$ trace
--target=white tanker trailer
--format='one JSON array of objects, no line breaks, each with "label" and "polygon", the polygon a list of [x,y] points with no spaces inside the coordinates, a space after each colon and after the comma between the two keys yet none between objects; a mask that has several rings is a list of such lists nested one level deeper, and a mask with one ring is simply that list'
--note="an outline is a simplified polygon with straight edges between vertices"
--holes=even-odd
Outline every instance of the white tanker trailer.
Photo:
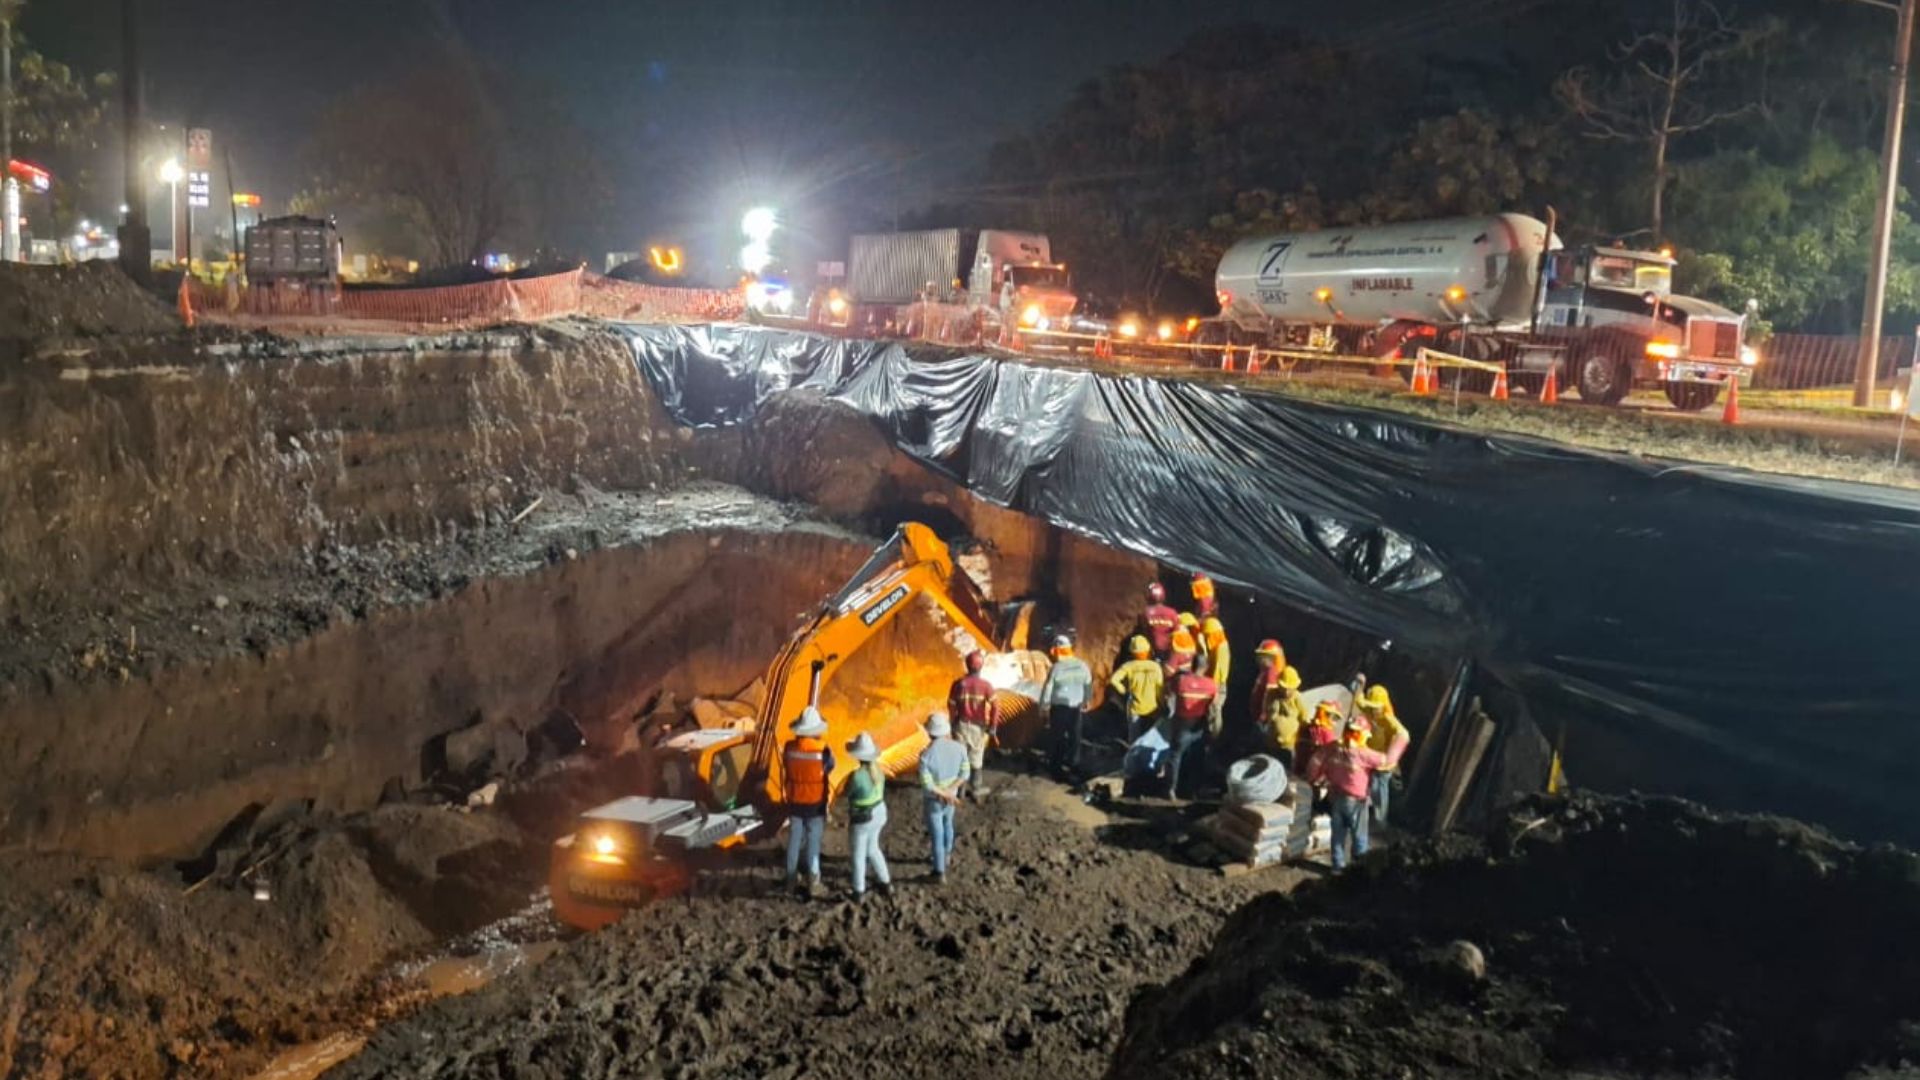
[{"label": "white tanker trailer", "polygon": [[1222,258],[1216,284],[1222,315],[1201,327],[1196,340],[1388,358],[1418,344],[1506,365],[1517,383],[1537,387],[1555,369],[1560,383],[1592,401],[1613,405],[1637,385],[1660,386],[1677,408],[1697,410],[1713,402],[1728,379],[1746,377],[1755,356],[1745,345],[1745,317],[1708,302],[1671,294],[1673,260],[1668,254],[1601,247],[1564,249],[1547,225],[1527,215],[1509,214],[1266,236],[1236,243]]}]

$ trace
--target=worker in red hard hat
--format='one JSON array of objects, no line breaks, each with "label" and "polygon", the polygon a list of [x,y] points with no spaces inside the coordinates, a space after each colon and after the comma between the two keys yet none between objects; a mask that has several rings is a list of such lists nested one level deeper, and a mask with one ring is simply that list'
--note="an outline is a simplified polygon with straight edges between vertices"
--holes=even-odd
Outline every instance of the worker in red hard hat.
[{"label": "worker in red hard hat", "polygon": [[956,738],[968,750],[970,778],[966,786],[966,799],[976,802],[985,789],[981,781],[986,749],[999,725],[998,709],[994,701],[994,688],[982,675],[986,661],[985,653],[976,650],[966,657],[967,673],[954,681],[950,688],[947,709],[955,729]]},{"label": "worker in red hard hat", "polygon": [[1191,777],[1203,769],[1189,760],[1188,753],[1204,738],[1218,688],[1212,680],[1194,669],[1190,661],[1188,667],[1175,675],[1170,692],[1172,711],[1167,738],[1170,748],[1167,763],[1168,794],[1176,799],[1192,792],[1198,783]]},{"label": "worker in red hard hat", "polygon": [[1120,702],[1129,726],[1129,741],[1139,738],[1155,721],[1161,713],[1165,679],[1164,668],[1153,657],[1149,640],[1143,635],[1134,635],[1129,642],[1130,659],[1112,672],[1108,686]]},{"label": "worker in red hard hat", "polygon": [[1363,855],[1368,851],[1368,810],[1371,779],[1375,771],[1386,766],[1386,755],[1368,748],[1367,742],[1372,730],[1363,717],[1355,716],[1337,744],[1323,747],[1314,753],[1311,765],[1314,781],[1328,787],[1332,803],[1332,861],[1335,872],[1344,870],[1351,858]]},{"label": "worker in red hard hat", "polygon": [[1178,615],[1173,609],[1165,604],[1165,588],[1156,582],[1149,585],[1147,592],[1148,604],[1140,615],[1138,630],[1150,643],[1154,656],[1164,658],[1168,656],[1172,643],[1173,634],[1178,625]]},{"label": "worker in red hard hat", "polygon": [[1190,592],[1196,613],[1204,620],[1217,614],[1218,609],[1214,582],[1206,574],[1197,572],[1191,577]]}]

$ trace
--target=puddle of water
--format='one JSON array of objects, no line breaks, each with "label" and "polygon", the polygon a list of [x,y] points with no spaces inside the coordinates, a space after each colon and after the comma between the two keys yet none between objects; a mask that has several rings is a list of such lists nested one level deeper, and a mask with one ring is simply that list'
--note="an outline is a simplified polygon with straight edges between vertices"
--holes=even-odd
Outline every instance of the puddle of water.
[{"label": "puddle of water", "polygon": [[[539,964],[559,949],[562,943],[547,936],[553,928],[549,901],[543,901],[447,945],[440,955],[400,965],[390,973],[390,982],[400,991],[423,990],[429,1000],[472,992],[511,972]],[[289,1048],[249,1080],[316,1080],[327,1071],[358,1053],[370,1037],[366,1032],[340,1032],[323,1039]]]}]

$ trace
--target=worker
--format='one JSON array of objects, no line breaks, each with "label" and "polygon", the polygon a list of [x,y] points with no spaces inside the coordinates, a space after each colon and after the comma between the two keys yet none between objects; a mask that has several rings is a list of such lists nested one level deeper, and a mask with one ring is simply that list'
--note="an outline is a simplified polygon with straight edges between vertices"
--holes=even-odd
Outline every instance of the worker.
[{"label": "worker", "polygon": [[1223,625],[1217,617],[1208,614],[1202,624],[1201,642],[1205,659],[1204,672],[1216,685],[1217,690],[1210,713],[1208,728],[1210,739],[1219,740],[1223,731],[1224,706],[1231,664],[1231,657]]},{"label": "worker", "polygon": [[1177,613],[1165,604],[1166,591],[1159,582],[1149,584],[1147,591],[1148,602],[1139,619],[1139,633],[1147,638],[1156,657],[1165,658],[1170,650],[1174,631],[1178,624]]},{"label": "worker", "polygon": [[[1190,666],[1175,676],[1171,689],[1172,715],[1169,720],[1168,741],[1170,745],[1167,769],[1168,793],[1173,798],[1182,798],[1181,791],[1190,791],[1197,785],[1191,782],[1182,785],[1182,769],[1187,763],[1188,752],[1205,737],[1214,699],[1218,692],[1216,683]],[[1194,767],[1188,771],[1198,774],[1202,767]]]},{"label": "worker", "polygon": [[950,688],[947,709],[957,732],[958,739],[968,752],[971,778],[966,787],[966,799],[975,802],[983,791],[981,786],[986,748],[998,727],[998,709],[993,700],[995,689],[982,675],[986,659],[984,652],[975,650],[966,657],[967,673],[954,681]]},{"label": "worker", "polygon": [[946,713],[936,712],[929,717],[926,727],[931,742],[919,759],[918,769],[923,792],[924,806],[931,847],[931,859],[935,881],[944,885],[954,841],[954,821],[962,790],[968,781],[970,770],[967,749],[951,738],[952,730]]},{"label": "worker", "polygon": [[1215,616],[1218,611],[1214,582],[1204,573],[1195,572],[1192,577],[1190,585],[1190,595],[1194,603],[1194,609],[1202,620]]},{"label": "worker", "polygon": [[1264,639],[1255,650],[1256,670],[1254,681],[1250,691],[1249,708],[1250,723],[1254,732],[1259,733],[1266,723],[1267,707],[1267,698],[1279,681],[1287,665],[1283,647],[1274,639]]},{"label": "worker", "polygon": [[1369,721],[1371,732],[1368,743],[1369,748],[1384,755],[1387,760],[1386,768],[1374,772],[1370,794],[1373,822],[1377,825],[1387,824],[1392,779],[1398,764],[1410,744],[1410,732],[1395,714],[1390,695],[1385,685],[1372,684],[1355,704]]},{"label": "worker", "polygon": [[1170,641],[1169,647],[1164,658],[1169,679],[1194,666],[1198,651],[1198,641],[1195,632],[1198,626],[1197,619],[1190,613],[1181,613]]},{"label": "worker", "polygon": [[1061,634],[1055,639],[1052,651],[1053,665],[1042,688],[1039,701],[1048,709],[1049,734],[1049,764],[1056,774],[1067,775],[1078,769],[1085,707],[1090,695],[1092,673],[1086,662],[1075,656],[1071,638]]},{"label": "worker", "polygon": [[1266,694],[1266,704],[1260,728],[1267,751],[1281,760],[1291,771],[1296,770],[1296,749],[1301,729],[1307,720],[1304,702],[1299,692],[1301,678],[1296,668],[1287,665],[1281,672],[1279,680]]},{"label": "worker", "polygon": [[[828,728],[817,707],[808,706],[792,727],[793,738],[783,747],[782,768],[789,832],[785,864],[785,883],[802,896],[809,896],[819,883],[821,845],[828,799],[829,779],[835,767],[832,751],[822,738]],[[802,881],[799,872],[803,848],[806,862],[806,877]]]},{"label": "worker", "polygon": [[1129,741],[1136,739],[1153,725],[1161,712],[1165,675],[1161,664],[1153,659],[1150,641],[1140,634],[1130,638],[1129,649],[1131,659],[1113,671],[1108,685],[1120,699],[1129,724]]},{"label": "worker", "polygon": [[885,795],[886,777],[877,764],[879,750],[870,733],[863,731],[845,747],[858,765],[849,778],[847,790],[850,824],[849,846],[851,855],[852,897],[857,902],[865,898],[868,867],[872,867],[879,892],[890,893],[890,873],[882,850],[881,835],[887,822]]},{"label": "worker", "polygon": [[1352,857],[1362,856],[1368,851],[1368,796],[1372,774],[1386,764],[1385,755],[1369,749],[1366,742],[1372,731],[1363,716],[1356,716],[1348,725],[1340,743],[1315,751],[1311,764],[1314,782],[1328,786],[1332,800],[1332,864],[1336,872],[1344,870]]}]

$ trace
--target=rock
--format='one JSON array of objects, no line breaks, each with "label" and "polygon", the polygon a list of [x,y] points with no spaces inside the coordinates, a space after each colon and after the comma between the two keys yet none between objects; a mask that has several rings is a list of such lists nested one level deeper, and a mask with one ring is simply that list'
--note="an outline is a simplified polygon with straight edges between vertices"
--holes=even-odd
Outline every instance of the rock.
[{"label": "rock", "polygon": [[1487,975],[1487,966],[1484,954],[1478,946],[1466,940],[1456,940],[1441,948],[1433,959],[1435,966],[1449,979],[1463,985],[1472,985],[1484,981]]},{"label": "rock", "polygon": [[491,806],[497,797],[501,786],[498,780],[494,780],[469,794],[465,804],[469,808],[475,808]]},{"label": "rock", "polygon": [[689,711],[694,722],[701,730],[707,730],[726,727],[730,718],[717,702],[704,698],[698,698],[693,701]]},{"label": "rock", "polygon": [[756,712],[763,703],[765,698],[766,689],[764,677],[758,677],[744,689],[736,695],[736,699]]},{"label": "rock", "polygon": [[212,597],[212,605],[215,610],[224,610],[229,607],[231,602],[229,598],[223,594],[219,594]]},{"label": "rock", "polygon": [[502,719],[483,720],[465,729],[447,734],[444,757],[447,772],[451,775],[476,780],[487,775],[503,775],[517,768],[527,757],[526,740],[509,721]]}]

